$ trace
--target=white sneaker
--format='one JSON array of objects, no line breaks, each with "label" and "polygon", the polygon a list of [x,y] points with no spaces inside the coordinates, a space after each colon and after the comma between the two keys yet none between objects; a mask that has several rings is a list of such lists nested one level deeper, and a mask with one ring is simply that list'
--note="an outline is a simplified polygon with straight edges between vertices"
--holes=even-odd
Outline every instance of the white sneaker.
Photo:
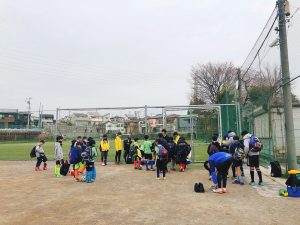
[{"label": "white sneaker", "polygon": [[105,166],[105,164],[103,163],[100,165]]},{"label": "white sneaker", "polygon": [[222,194],[223,192],[222,188],[216,188],[218,189],[214,189],[213,192],[216,193]]}]

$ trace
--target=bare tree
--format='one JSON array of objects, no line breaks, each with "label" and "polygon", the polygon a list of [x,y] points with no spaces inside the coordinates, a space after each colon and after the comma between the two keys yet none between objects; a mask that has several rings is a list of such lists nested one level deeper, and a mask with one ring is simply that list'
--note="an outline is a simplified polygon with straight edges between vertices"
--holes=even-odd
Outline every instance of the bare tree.
[{"label": "bare tree", "polygon": [[242,77],[242,88],[243,92],[242,101],[243,105],[245,105],[251,100],[249,94],[251,93],[253,96],[253,92],[257,92],[257,96],[262,95],[262,94],[266,96],[260,96],[262,97],[266,97],[272,93],[280,84],[280,79],[281,75],[280,68],[276,66],[273,67],[268,64],[267,64],[262,67],[259,67],[259,70],[248,70],[247,73],[243,74]]},{"label": "bare tree", "polygon": [[224,63],[220,63],[212,64],[214,63],[200,64],[192,67],[191,77],[192,79],[192,87],[191,102],[197,102],[200,100],[206,103],[219,103],[220,99],[220,96],[224,90],[228,90],[233,89],[236,81],[236,67],[231,63],[226,62]]}]

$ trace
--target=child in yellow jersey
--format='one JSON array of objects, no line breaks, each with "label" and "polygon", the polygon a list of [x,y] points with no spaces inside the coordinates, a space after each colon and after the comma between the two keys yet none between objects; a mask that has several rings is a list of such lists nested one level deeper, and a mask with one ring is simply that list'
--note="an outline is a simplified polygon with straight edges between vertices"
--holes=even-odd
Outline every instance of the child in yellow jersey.
[{"label": "child in yellow jersey", "polygon": [[134,138],[134,143],[133,141],[132,147],[134,151],[133,155],[134,159],[134,169],[138,169],[140,170],[142,169],[141,164],[141,160],[142,156],[139,144],[138,143],[138,138]]},{"label": "child in yellow jersey", "polygon": [[123,143],[121,137],[122,133],[121,135],[121,132],[118,132],[116,137],[115,140],[115,149],[116,153],[115,158],[115,164],[120,164],[120,160],[121,154],[123,147]]},{"label": "child in yellow jersey", "polygon": [[100,147],[101,157],[102,166],[106,166],[107,164],[107,160],[108,152],[110,148],[109,142],[107,138],[107,136],[108,135],[104,134],[102,139],[100,143]]}]

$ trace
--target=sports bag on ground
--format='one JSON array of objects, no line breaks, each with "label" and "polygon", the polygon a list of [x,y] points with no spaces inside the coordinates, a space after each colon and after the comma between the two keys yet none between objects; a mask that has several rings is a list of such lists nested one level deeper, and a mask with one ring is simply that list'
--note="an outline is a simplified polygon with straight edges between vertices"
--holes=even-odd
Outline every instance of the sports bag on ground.
[{"label": "sports bag on ground", "polygon": [[205,191],[203,184],[199,182],[200,183],[195,183],[194,186],[194,191],[198,193],[204,193]]},{"label": "sports bag on ground", "polygon": [[261,142],[256,136],[252,135],[250,138],[249,147],[250,151],[255,152],[260,152],[262,149],[263,148],[263,144]]},{"label": "sports bag on ground", "polygon": [[271,163],[270,161],[271,169],[271,176],[274,177],[281,177],[282,173],[281,167],[278,161],[272,161]]},{"label": "sports bag on ground", "polygon": [[69,171],[70,165],[67,160],[65,160],[60,169],[60,174],[64,176],[66,176],[67,175]]}]

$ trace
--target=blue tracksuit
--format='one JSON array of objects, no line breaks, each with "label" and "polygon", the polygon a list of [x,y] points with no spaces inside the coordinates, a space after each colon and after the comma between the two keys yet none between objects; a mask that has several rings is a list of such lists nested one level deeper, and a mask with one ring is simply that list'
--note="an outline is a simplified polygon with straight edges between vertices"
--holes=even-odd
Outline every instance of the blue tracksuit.
[{"label": "blue tracksuit", "polygon": [[215,184],[217,184],[218,183],[216,173],[215,171],[216,169],[217,168],[228,160],[232,160],[232,156],[229,154],[225,152],[218,152],[210,156],[208,160],[210,168],[212,179]]}]

